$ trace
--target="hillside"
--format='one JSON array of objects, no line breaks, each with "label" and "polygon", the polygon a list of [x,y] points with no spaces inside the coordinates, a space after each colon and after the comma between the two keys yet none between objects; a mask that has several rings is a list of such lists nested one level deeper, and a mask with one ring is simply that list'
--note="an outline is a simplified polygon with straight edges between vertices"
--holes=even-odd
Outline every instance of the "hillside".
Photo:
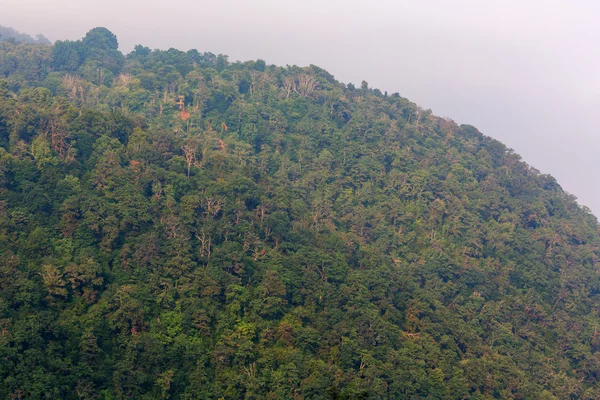
[{"label": "hillside", "polygon": [[61,399],[489,399],[496,398],[589,399],[600,398],[599,234],[597,221],[551,178],[526,165],[517,154],[473,127],[437,117],[400,96],[363,86],[344,85],[319,67],[277,67],[261,60],[231,63],[226,56],[194,51],[157,51],[139,45],[126,57],[118,51],[118,39],[104,28],[95,28],[79,41],[43,46],[0,42],[0,360],[0,398]]},{"label": "hillside", "polygon": [[0,25],[0,41],[8,41],[14,44],[18,43],[29,44],[35,44],[50,45],[51,43],[43,34],[39,34],[34,38],[27,34],[19,32],[12,28]]}]

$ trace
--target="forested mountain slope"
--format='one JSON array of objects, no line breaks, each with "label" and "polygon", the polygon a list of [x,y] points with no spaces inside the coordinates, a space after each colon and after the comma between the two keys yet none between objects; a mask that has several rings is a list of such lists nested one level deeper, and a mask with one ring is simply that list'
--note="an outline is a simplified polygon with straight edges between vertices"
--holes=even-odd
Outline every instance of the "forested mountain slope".
[{"label": "forested mountain slope", "polygon": [[14,44],[18,43],[33,44],[39,44],[48,45],[52,43],[43,35],[39,34],[34,38],[27,34],[19,32],[12,28],[0,25],[0,41],[8,41]]},{"label": "forested mountain slope", "polygon": [[44,46],[0,43],[0,398],[61,399],[430,399],[499,398],[592,399],[600,397],[599,235],[597,221],[551,178],[531,168],[505,146],[470,127],[436,117],[396,94],[388,95],[367,87],[344,86],[319,67],[276,67],[257,61],[230,63],[226,56],[194,51],[153,51],[140,45],[126,57],[119,52],[115,36],[98,27],[80,41]]}]

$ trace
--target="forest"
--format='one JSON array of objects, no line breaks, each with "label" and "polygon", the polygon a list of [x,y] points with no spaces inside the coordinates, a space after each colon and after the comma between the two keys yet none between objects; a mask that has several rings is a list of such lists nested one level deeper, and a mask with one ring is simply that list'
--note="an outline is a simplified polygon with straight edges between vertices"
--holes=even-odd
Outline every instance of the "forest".
[{"label": "forest", "polygon": [[274,66],[262,60],[231,62],[226,55],[198,51],[154,50],[139,44],[127,56],[120,52],[117,37],[105,28],[93,28],[80,40],[49,44],[0,41],[0,398],[16,399],[600,399],[600,238],[597,219],[550,176],[533,169],[509,148],[472,127],[438,117],[401,96],[363,85],[342,84],[320,67]]},{"label": "forest", "polygon": [[0,41],[8,41],[13,44],[21,43],[30,44],[43,44],[50,45],[51,43],[46,37],[41,34],[37,34],[35,38],[27,34],[23,33],[17,31],[12,28],[0,25]]}]

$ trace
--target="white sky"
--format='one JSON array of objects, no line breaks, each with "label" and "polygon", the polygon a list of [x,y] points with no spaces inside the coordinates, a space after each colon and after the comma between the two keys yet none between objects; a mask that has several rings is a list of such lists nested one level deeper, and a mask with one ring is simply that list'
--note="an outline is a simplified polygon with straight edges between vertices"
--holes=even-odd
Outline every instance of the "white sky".
[{"label": "white sky", "polygon": [[160,1],[154,0],[0,0],[0,24],[31,34],[42,33],[51,40],[80,38],[92,27],[105,26],[117,35],[123,51],[128,52],[137,44],[158,48],[196,49],[229,55],[231,61],[263,58],[269,64],[319,65],[344,82],[359,84],[363,80],[383,91],[396,92],[441,116],[449,117],[460,123],[468,123],[512,148],[529,164],[556,177],[565,190],[576,196],[600,216],[600,187],[595,176],[600,170],[600,158],[596,154],[600,141],[596,118],[600,105],[600,2],[587,0],[370,0],[307,0],[290,2],[283,0]]}]

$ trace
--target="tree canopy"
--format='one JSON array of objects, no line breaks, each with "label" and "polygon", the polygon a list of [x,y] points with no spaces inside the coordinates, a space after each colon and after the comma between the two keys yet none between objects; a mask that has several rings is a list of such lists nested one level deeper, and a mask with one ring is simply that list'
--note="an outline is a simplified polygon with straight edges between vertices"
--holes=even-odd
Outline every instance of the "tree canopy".
[{"label": "tree canopy", "polygon": [[274,66],[262,61],[230,62],[226,56],[200,51],[155,50],[139,45],[126,57],[118,51],[118,39],[105,28],[94,28],[80,41],[60,41],[49,47],[0,41],[0,398],[134,399],[491,399],[495,398],[592,399],[600,397],[600,318],[599,233],[597,220],[552,178],[528,166],[516,153],[473,127],[435,116],[396,93],[389,95],[367,85],[344,85],[320,67]]}]

